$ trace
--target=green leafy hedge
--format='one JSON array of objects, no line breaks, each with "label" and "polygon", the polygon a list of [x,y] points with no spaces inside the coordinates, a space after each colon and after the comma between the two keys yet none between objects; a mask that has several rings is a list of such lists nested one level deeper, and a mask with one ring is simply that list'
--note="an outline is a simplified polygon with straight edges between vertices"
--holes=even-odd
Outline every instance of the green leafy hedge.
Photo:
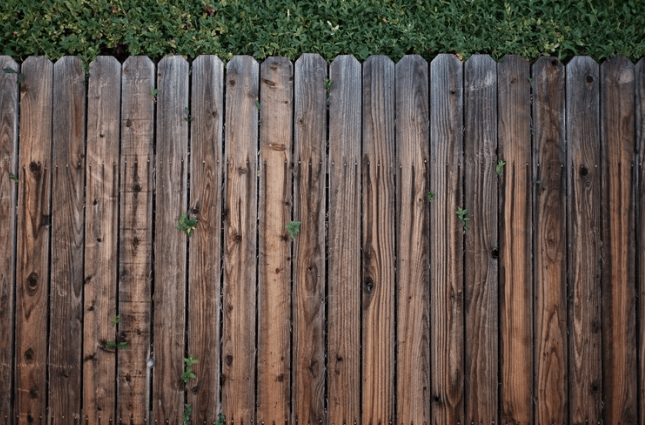
[{"label": "green leafy hedge", "polygon": [[248,54],[260,59],[273,55],[282,55],[293,59],[305,52],[320,53],[327,61],[340,54],[352,53],[360,61],[373,54],[386,54],[396,61],[406,54],[418,53],[430,60],[440,52],[454,52],[464,59],[474,53],[490,53],[496,60],[507,54],[516,54],[532,60],[542,55],[552,55],[562,59],[581,54],[600,60],[617,54],[636,59],[645,55],[645,0],[568,0],[424,0],[297,0],[236,1],[229,0],[1,0],[0,17],[0,52],[20,60],[30,55],[45,55],[54,61],[64,55],[76,55],[88,62],[100,54],[111,54],[121,57],[144,54],[156,60],[168,54],[184,55],[191,59],[201,54],[215,54],[225,60],[235,55]]}]

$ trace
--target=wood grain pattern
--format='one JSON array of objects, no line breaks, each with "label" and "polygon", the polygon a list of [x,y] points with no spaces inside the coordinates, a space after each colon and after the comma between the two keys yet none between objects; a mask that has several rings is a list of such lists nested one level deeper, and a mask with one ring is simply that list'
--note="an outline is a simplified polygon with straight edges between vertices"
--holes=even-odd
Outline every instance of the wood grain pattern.
[{"label": "wood grain pattern", "polygon": [[465,187],[464,206],[470,219],[465,232],[465,299],[466,321],[466,373],[465,378],[466,422],[483,423],[497,423],[498,387],[498,269],[497,176],[495,172],[497,140],[497,75],[495,62],[489,55],[472,55],[465,64],[465,101],[464,115],[465,131]]},{"label": "wood grain pattern", "polygon": [[52,239],[50,295],[49,384],[49,416],[53,424],[77,423],[80,419],[81,401],[81,382],[83,287],[84,221],[85,148],[85,103],[86,87],[83,81],[85,77],[80,58],[67,56],[58,60],[54,65],[52,175]]},{"label": "wood grain pattern", "polygon": [[333,83],[330,95],[329,118],[329,172],[330,176],[329,207],[329,268],[328,291],[328,386],[329,422],[335,424],[362,424],[360,415],[361,401],[360,388],[361,346],[361,283],[360,249],[361,205],[360,193],[361,125],[361,65],[353,56],[343,55],[336,58],[330,67],[330,79]]},{"label": "wood grain pattern", "polygon": [[566,68],[567,163],[567,240],[570,248],[568,252],[569,312],[569,384],[570,424],[598,424],[602,419],[602,361],[601,320],[601,239],[600,216],[601,197],[600,188],[600,154],[599,89],[600,85],[598,64],[590,57],[576,57],[569,62]]},{"label": "wood grain pattern", "polygon": [[294,193],[293,220],[303,222],[293,245],[293,299],[292,375],[293,379],[292,402],[292,423],[301,424],[328,423],[325,413],[325,342],[324,338],[325,316],[325,236],[326,180],[327,163],[326,152],[327,135],[326,98],[324,80],[327,76],[327,64],[322,57],[316,54],[304,54],[295,62],[294,151]]},{"label": "wood grain pattern", "polygon": [[50,243],[51,169],[53,66],[47,58],[41,56],[27,58],[20,69],[23,79],[20,89],[20,122],[18,208],[16,278],[15,363],[14,410],[16,424],[43,424],[49,422],[46,415],[47,391],[48,319],[49,247]]},{"label": "wood grain pattern", "polygon": [[255,416],[256,403],[255,399],[256,303],[256,282],[257,178],[258,120],[259,64],[251,56],[236,56],[227,64],[226,113],[226,183],[224,231],[224,250],[223,329],[222,396],[223,412],[227,422],[237,424],[256,423]]},{"label": "wood grain pattern", "polygon": [[258,318],[258,397],[257,422],[267,424],[287,424],[290,420],[290,381],[291,275],[291,247],[289,234],[285,227],[289,222],[291,213],[292,177],[290,169],[292,142],[293,86],[293,66],[287,57],[269,57],[261,65],[260,101],[261,105],[260,116],[261,120],[260,133],[259,247]]},{"label": "wood grain pattern", "polygon": [[12,414],[13,372],[13,365],[15,270],[16,209],[18,184],[9,177],[11,173],[20,180],[21,176],[17,169],[18,149],[18,102],[19,88],[17,81],[20,68],[10,56],[0,56],[0,70],[9,69],[14,70],[14,74],[3,72],[0,76],[0,251],[4,254],[0,259],[0,329],[4,330],[3,334],[4,338],[0,339],[0,395],[5,395],[0,401],[0,424],[10,424],[15,421]]},{"label": "wood grain pattern", "polygon": [[395,190],[397,211],[395,220],[396,228],[397,277],[397,351],[396,390],[397,410],[395,422],[401,424],[430,424],[430,340],[429,233],[428,185],[429,173],[429,146],[428,63],[419,55],[410,55],[402,58],[396,65],[395,71],[396,113],[396,162],[398,173]]},{"label": "wood grain pattern", "polygon": [[394,63],[386,56],[371,56],[363,63],[363,155],[362,170],[363,192],[363,213],[362,316],[362,422],[370,424],[384,424],[395,423],[394,414],[394,362],[395,326],[394,322],[395,306],[394,294],[395,290],[395,188],[394,184],[396,171],[395,142],[395,98]]},{"label": "wood grain pattern", "polygon": [[463,116],[464,110],[463,65],[455,55],[440,54],[431,62],[430,119],[430,192],[435,193],[435,199],[430,204],[430,299],[431,303],[430,338],[432,424],[464,424],[465,337],[464,324],[464,274],[463,229],[455,213],[458,207],[463,206]]},{"label": "wood grain pattern", "polygon": [[176,228],[179,219],[187,210],[188,136],[188,118],[185,110],[188,106],[189,65],[182,56],[167,56],[160,61],[157,68],[157,102],[155,176],[156,201],[155,205],[154,274],[155,278],[153,308],[155,313],[153,326],[155,362],[152,384],[152,420],[156,423],[180,423],[184,409],[184,383],[180,378],[185,366],[182,359],[185,355],[185,303],[187,236]]},{"label": "wood grain pattern", "polygon": [[533,120],[534,132],[533,174],[542,183],[535,185],[534,212],[534,239],[535,333],[534,348],[535,370],[536,423],[567,423],[567,383],[566,378],[567,356],[566,245],[566,176],[564,168],[566,155],[564,119],[565,115],[565,71],[563,65],[554,58],[544,57],[533,65],[534,91]]},{"label": "wood grain pattern", "polygon": [[502,160],[507,164],[501,168],[502,175],[498,177],[499,186],[500,238],[499,248],[500,260],[499,284],[500,288],[500,313],[501,423],[506,424],[528,424],[533,422],[533,402],[532,311],[532,190],[530,108],[530,64],[518,56],[506,56],[498,64],[498,161]]},{"label": "wood grain pattern", "polygon": [[188,324],[188,353],[200,362],[192,367],[197,377],[190,382],[187,399],[192,408],[193,424],[214,424],[219,414],[220,366],[220,338],[221,334],[219,316],[220,311],[222,183],[223,172],[222,151],[224,70],[222,61],[215,56],[199,56],[192,64],[192,92],[190,114],[195,118],[190,124],[191,141],[190,192],[190,207],[198,222],[198,228],[189,241]]},{"label": "wood grain pattern", "polygon": [[633,168],[635,142],[634,65],[628,58],[614,57],[601,65],[601,113],[602,213],[603,267],[602,271],[603,365],[604,422],[614,424],[635,424],[637,420],[637,381],[634,372],[637,371],[635,313],[636,306],[635,291],[635,190]]},{"label": "wood grain pattern", "polygon": [[638,189],[637,222],[639,227],[637,236],[638,264],[638,278],[637,296],[639,300],[638,313],[638,324],[640,331],[638,352],[639,362],[638,393],[639,409],[639,423],[643,424],[645,420],[645,404],[643,400],[645,392],[645,180],[643,163],[645,159],[645,59],[641,59],[635,66],[635,71],[636,145],[638,149]]},{"label": "wood grain pattern", "polygon": [[120,167],[120,191],[118,299],[119,329],[117,341],[125,341],[129,344],[127,350],[118,350],[117,391],[117,417],[113,423],[148,423],[150,375],[148,362],[153,363],[150,350],[151,340],[151,296],[153,231],[154,151],[154,99],[151,93],[151,87],[155,87],[155,66],[149,58],[140,56],[127,58],[122,67],[121,140]]}]

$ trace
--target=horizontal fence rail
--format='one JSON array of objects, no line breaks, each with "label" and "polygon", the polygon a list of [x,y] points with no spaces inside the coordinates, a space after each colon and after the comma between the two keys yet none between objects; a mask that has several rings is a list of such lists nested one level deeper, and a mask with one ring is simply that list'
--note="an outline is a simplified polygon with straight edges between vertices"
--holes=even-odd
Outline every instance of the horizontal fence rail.
[{"label": "horizontal fence rail", "polygon": [[259,63],[249,56],[235,56],[226,64],[215,56],[200,56],[190,64],[182,56],[164,57],[156,66],[147,56],[130,57],[122,64],[112,57],[99,57],[85,74],[80,58],[66,56],[54,63],[43,57],[29,57],[20,66],[7,56],[0,58],[0,208],[0,424],[175,424],[189,418],[193,424],[234,423],[353,424],[644,423],[645,411],[645,64],[617,56],[600,65],[588,57],[574,57],[567,65],[547,56],[532,64],[512,55],[497,63],[486,55],[473,55],[464,64],[454,55],[440,54],[430,64],[418,56],[405,56],[396,64],[384,56],[372,56],[361,64],[352,56],[338,56],[330,65],[317,54],[304,54],[295,63],[277,56]]}]

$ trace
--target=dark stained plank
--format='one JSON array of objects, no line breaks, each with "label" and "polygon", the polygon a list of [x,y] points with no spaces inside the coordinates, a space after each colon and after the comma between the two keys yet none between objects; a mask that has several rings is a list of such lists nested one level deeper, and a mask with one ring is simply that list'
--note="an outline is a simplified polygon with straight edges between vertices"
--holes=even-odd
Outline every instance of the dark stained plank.
[{"label": "dark stained plank", "polygon": [[567,369],[566,249],[566,219],[565,128],[565,71],[563,65],[554,58],[543,57],[533,65],[533,126],[534,130],[533,145],[533,175],[536,180],[534,204],[534,272],[535,304],[534,327],[535,333],[533,342],[535,366],[535,423],[567,423]]},{"label": "dark stained plank", "polygon": [[85,138],[85,103],[86,87],[84,83],[85,74],[82,68],[82,62],[79,57],[65,56],[57,61],[54,66],[53,133],[52,162],[52,234],[50,292],[49,386],[49,416],[53,424],[77,423],[80,418],[81,404],[81,381],[83,286],[84,222]]},{"label": "dark stained plank", "polygon": [[428,186],[429,172],[428,162],[429,154],[428,63],[419,55],[410,55],[402,58],[396,65],[396,143],[397,187],[395,191],[397,211],[394,221],[396,225],[397,257],[397,355],[396,385],[397,413],[392,423],[405,424],[430,424],[430,339],[429,232]]},{"label": "dark stained plank", "polygon": [[114,352],[103,350],[106,341],[114,341],[119,326],[111,325],[117,313],[117,267],[119,180],[119,168],[121,80],[121,65],[114,57],[102,56],[90,64],[90,75],[88,86],[86,166],[86,181],[85,196],[86,204],[84,282],[83,351],[83,422],[87,424],[113,424],[116,405],[116,357]]},{"label": "dark stained plank", "polygon": [[188,353],[200,362],[191,368],[197,377],[190,382],[187,399],[192,408],[193,424],[212,424],[217,421],[220,381],[220,331],[219,313],[220,309],[222,180],[223,172],[222,151],[224,70],[222,61],[215,56],[199,56],[192,64],[192,90],[190,115],[195,118],[190,124],[191,141],[190,190],[190,207],[198,222],[198,229],[189,240],[188,325]]},{"label": "dark stained plank", "polygon": [[325,342],[324,338],[325,316],[325,227],[327,159],[325,154],[327,138],[326,94],[324,80],[327,76],[327,64],[321,56],[316,54],[304,54],[295,62],[294,101],[294,181],[293,220],[303,222],[293,244],[292,299],[292,424],[328,423],[324,412],[325,390]]},{"label": "dark stained plank", "polygon": [[428,192],[433,192],[436,196],[430,204],[430,310],[431,412],[433,424],[464,424],[465,337],[464,332],[464,279],[463,228],[455,212],[463,203],[463,64],[455,55],[440,54],[431,62],[430,119],[430,186]]},{"label": "dark stained plank", "polygon": [[291,272],[291,247],[289,234],[285,227],[289,222],[291,214],[292,176],[290,168],[292,143],[293,85],[293,66],[287,57],[269,57],[261,65],[260,157],[259,224],[258,355],[257,422],[263,424],[287,424],[290,420],[290,384]]},{"label": "dark stained plank", "polygon": [[395,64],[386,56],[371,56],[363,63],[363,151],[362,158],[363,210],[362,321],[362,422],[369,424],[395,424],[394,414],[394,363],[395,325],[394,321],[395,305],[395,250],[395,192],[394,184],[396,169],[394,120],[395,92]]},{"label": "dark stained plank", "polygon": [[502,160],[507,164],[501,168],[502,176],[498,177],[499,184],[500,238],[499,248],[500,260],[499,284],[500,288],[500,313],[501,423],[506,424],[528,424],[533,422],[533,409],[532,304],[532,177],[530,115],[531,110],[530,89],[530,64],[519,56],[506,56],[498,64],[498,161]]},{"label": "dark stained plank", "polygon": [[20,124],[19,165],[18,206],[16,282],[15,357],[14,414],[16,424],[44,424],[49,422],[46,415],[47,390],[48,320],[48,302],[50,223],[52,116],[53,76],[54,66],[47,58],[40,56],[27,58],[20,69],[23,79],[20,89]]},{"label": "dark stained plank", "polygon": [[[590,57],[574,57],[566,67],[566,120],[568,157],[567,162],[567,222],[568,257],[569,343],[569,405],[570,419],[561,419],[572,424],[598,424],[602,419],[602,352],[601,329],[601,247],[600,208],[601,204],[600,181],[600,156],[599,89],[600,85],[598,64]],[[563,83],[546,81],[557,89]],[[550,380],[548,384],[559,386],[558,382]],[[553,400],[558,406],[563,403]],[[548,416],[542,420],[550,421]]]},{"label": "dark stained plank", "polygon": [[635,186],[633,177],[635,134],[634,66],[628,58],[614,57],[601,65],[601,152],[602,174],[601,187],[603,259],[602,278],[602,315],[604,422],[614,424],[635,424],[637,420],[637,381],[635,373],[637,369],[635,312],[636,308],[635,279],[636,244],[635,231]]},{"label": "dark stained plank", "polygon": [[360,281],[361,277],[360,260],[361,252],[360,229],[361,223],[360,174],[361,144],[361,65],[353,56],[343,55],[338,57],[331,63],[330,78],[333,84],[330,94],[329,119],[329,244],[328,311],[328,367],[327,376],[328,386],[329,422],[335,424],[360,424],[360,376],[361,296]]},{"label": "dark stained plank", "polygon": [[497,175],[495,171],[497,142],[497,80],[496,63],[489,55],[472,55],[465,64],[464,95],[465,152],[464,156],[465,174],[465,187],[464,206],[468,217],[465,246],[466,369],[465,381],[466,423],[497,423],[498,397],[498,229]]},{"label": "dark stained plank", "polygon": [[0,56],[0,70],[10,69],[16,72],[12,74],[1,72],[0,77],[0,252],[4,253],[0,260],[0,328],[3,332],[3,337],[0,341],[0,395],[5,395],[0,400],[0,424],[14,424],[14,419],[12,415],[13,355],[14,314],[15,262],[16,207],[18,183],[10,178],[11,173],[19,179],[23,178],[17,170],[18,148],[18,100],[19,88],[17,81],[20,68],[10,56]]},{"label": "dark stained plank", "polygon": [[638,168],[639,194],[637,209],[638,213],[637,220],[638,225],[637,244],[639,256],[637,260],[639,264],[637,296],[639,300],[638,315],[640,335],[638,351],[639,355],[639,392],[638,397],[639,403],[639,423],[643,424],[645,420],[645,403],[642,402],[645,394],[645,249],[645,182],[643,162],[645,161],[645,58],[643,58],[635,65],[635,82],[636,132],[636,145],[638,149]]},{"label": "dark stained plank", "polygon": [[189,64],[182,56],[169,56],[163,58],[157,65],[157,103],[155,173],[155,200],[154,274],[155,278],[153,308],[155,313],[153,326],[155,365],[153,370],[152,409],[152,423],[181,423],[184,408],[184,383],[180,378],[184,368],[183,358],[185,354],[185,303],[187,236],[176,228],[179,219],[187,210],[188,134],[187,114],[189,89]]},{"label": "dark stained plank", "polygon": [[222,366],[222,396],[223,412],[228,423],[243,424],[256,423],[255,416],[256,404],[255,395],[256,307],[256,269],[257,189],[258,109],[256,105],[259,93],[259,65],[251,56],[236,56],[227,65],[226,88],[226,183],[224,231],[224,264]]},{"label": "dark stained plank", "polygon": [[118,349],[117,392],[117,417],[114,423],[142,424],[148,422],[150,372],[149,368],[151,335],[151,312],[152,246],[153,238],[152,231],[153,213],[152,208],[154,184],[154,99],[151,93],[151,87],[155,87],[155,66],[148,57],[135,56],[127,59],[122,68],[120,184],[118,298],[119,330],[117,341],[127,341],[128,347],[124,350]]}]

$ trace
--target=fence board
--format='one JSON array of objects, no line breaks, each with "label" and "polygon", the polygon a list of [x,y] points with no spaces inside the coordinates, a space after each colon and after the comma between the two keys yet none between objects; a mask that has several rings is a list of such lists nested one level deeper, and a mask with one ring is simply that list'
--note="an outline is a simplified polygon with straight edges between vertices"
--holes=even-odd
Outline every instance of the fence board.
[{"label": "fence board", "polygon": [[465,105],[464,112],[465,134],[465,190],[464,207],[470,220],[467,226],[465,248],[466,365],[465,387],[466,407],[466,421],[478,423],[497,423],[498,394],[497,390],[498,360],[498,308],[497,287],[498,273],[497,176],[495,172],[497,140],[497,80],[496,63],[488,55],[474,55],[465,63]]},{"label": "fence board", "polygon": [[430,153],[431,157],[430,176],[430,191],[435,194],[435,200],[430,203],[430,299],[431,305],[430,338],[432,424],[464,424],[465,337],[464,332],[464,260],[463,229],[455,213],[458,207],[463,206],[463,116],[464,110],[463,65],[455,55],[440,54],[431,62],[430,121]]},{"label": "fence board", "polygon": [[395,151],[394,108],[395,98],[394,63],[386,56],[371,56],[364,62],[363,75],[363,168],[362,172],[363,188],[363,246],[362,337],[362,422],[370,424],[394,424],[394,397],[395,289],[395,185],[396,162]]},{"label": "fence board", "polygon": [[430,312],[429,263],[429,228],[428,189],[429,169],[428,165],[429,145],[428,63],[419,55],[410,55],[402,58],[396,65],[395,71],[397,164],[399,172],[396,182],[396,243],[397,263],[396,267],[397,315],[397,352],[396,389],[397,411],[394,423],[405,424],[430,424],[430,329],[429,316]]},{"label": "fence board", "polygon": [[259,219],[259,236],[258,329],[258,401],[257,422],[267,424],[289,424],[290,378],[291,262],[291,249],[289,233],[284,227],[290,222],[292,189],[290,168],[292,143],[293,67],[287,57],[270,57],[262,63],[260,93],[261,97]]},{"label": "fence board", "polygon": [[302,222],[300,233],[293,244],[293,295],[293,310],[292,375],[294,384],[292,392],[293,416],[292,423],[303,424],[326,423],[325,406],[325,342],[324,338],[325,304],[325,239],[326,177],[327,166],[326,151],[327,135],[326,98],[324,80],[327,76],[327,64],[321,56],[313,54],[304,54],[295,63],[294,136],[294,193],[293,220]]},{"label": "fence board", "polygon": [[156,199],[155,203],[154,272],[155,279],[153,308],[155,313],[153,326],[155,365],[153,370],[152,409],[152,420],[156,423],[180,423],[184,408],[184,384],[180,378],[184,368],[183,358],[185,353],[185,301],[187,236],[176,228],[179,217],[186,213],[187,205],[188,137],[188,114],[184,111],[188,106],[189,64],[180,56],[168,56],[159,61],[157,71],[157,103],[155,173]]},{"label": "fence board", "polygon": [[343,55],[336,58],[330,68],[330,79],[333,83],[330,97],[329,118],[329,138],[330,154],[329,163],[330,183],[329,234],[328,331],[328,376],[329,422],[335,424],[361,424],[360,409],[361,402],[360,385],[361,354],[360,343],[361,332],[360,247],[360,218],[361,200],[357,197],[360,190],[360,176],[359,167],[361,144],[361,65],[353,56]]},{"label": "fence board", "polygon": [[154,363],[150,350],[151,338],[151,322],[152,240],[154,174],[153,170],[154,162],[153,138],[154,134],[154,99],[150,89],[155,86],[155,66],[149,58],[138,56],[129,58],[123,63],[122,80],[120,182],[118,299],[119,331],[116,341],[127,341],[127,350],[117,350],[117,418],[114,423],[148,423],[150,374],[148,362]]},{"label": "fence board", "polygon": [[257,179],[258,109],[256,105],[259,93],[259,65],[251,56],[237,56],[227,64],[226,133],[226,183],[224,231],[225,243],[224,261],[223,362],[223,384],[222,395],[223,411],[227,422],[255,424],[255,382],[256,320],[256,281]]},{"label": "fence board", "polygon": [[190,114],[195,118],[190,124],[191,139],[190,194],[191,209],[198,221],[197,229],[189,241],[188,326],[188,353],[200,362],[192,367],[197,377],[191,382],[187,398],[192,408],[193,424],[212,424],[216,422],[219,411],[220,365],[220,338],[221,334],[219,316],[220,309],[222,184],[223,170],[222,161],[223,93],[224,71],[222,61],[215,56],[200,56],[192,63],[192,90]]},{"label": "fence board", "polygon": [[[0,423],[11,424],[15,421],[12,415],[13,371],[14,311],[15,263],[15,248],[17,188],[22,177],[17,169],[18,109],[18,86],[17,81],[20,68],[9,56],[0,56],[0,70],[11,69],[16,73],[10,74],[3,71],[0,75],[0,252],[5,253],[0,259],[0,329],[4,331],[4,338],[0,340],[0,395],[6,396],[0,400]],[[18,183],[11,179],[10,173],[18,178]]]},{"label": "fence board", "polygon": [[500,240],[499,244],[500,262],[499,282],[500,288],[500,328],[501,422],[505,424],[528,424],[533,422],[533,406],[532,307],[532,219],[531,208],[532,190],[530,110],[530,64],[518,56],[506,56],[498,65],[498,161],[503,160],[506,164],[500,169],[499,184]]},{"label": "fence board", "polygon": [[52,100],[53,84],[53,65],[46,57],[28,57],[23,63],[21,69],[23,80],[20,86],[20,122],[18,210],[17,237],[15,345],[15,361],[14,413],[18,424],[49,423],[46,416],[47,392],[48,305],[51,187]]},{"label": "fence board", "polygon": [[566,156],[564,119],[565,109],[565,70],[561,63],[553,58],[544,57],[533,65],[534,91],[533,122],[535,127],[533,165],[534,175],[542,184],[535,185],[534,214],[534,237],[535,333],[534,348],[535,370],[536,423],[567,423],[567,393],[566,370],[567,364],[566,305],[566,175],[564,169]]},{"label": "fence board", "polygon": [[603,259],[602,280],[603,354],[604,422],[615,424],[632,424],[637,422],[637,381],[634,373],[637,369],[636,355],[635,304],[635,213],[633,167],[635,141],[634,112],[634,66],[628,58],[614,57],[601,65],[601,150],[602,172],[601,188],[602,192],[602,221]]},{"label": "fence board", "polygon": [[645,393],[645,277],[645,182],[643,162],[645,161],[645,57],[635,65],[635,82],[636,132],[636,145],[638,149],[638,189],[639,203],[637,207],[637,223],[640,228],[637,233],[638,267],[638,278],[637,297],[640,303],[637,308],[640,333],[639,340],[639,378],[638,394],[639,408],[639,424],[645,423],[645,404],[643,400]]},{"label": "fence board", "polygon": [[85,150],[85,76],[80,58],[67,56],[58,60],[54,66],[52,175],[52,230],[50,302],[49,377],[49,414],[52,424],[65,424],[79,422],[81,406],[81,381],[83,285]]},{"label": "fence board", "polygon": [[570,424],[598,424],[601,420],[602,405],[601,396],[602,382],[601,335],[600,331],[601,317],[601,249],[600,208],[601,203],[600,182],[600,154],[599,89],[600,85],[598,64],[589,57],[575,57],[568,63],[566,71],[566,104],[568,156],[567,163],[567,213],[568,221],[567,226],[569,251],[568,255],[569,309],[569,386]]}]

